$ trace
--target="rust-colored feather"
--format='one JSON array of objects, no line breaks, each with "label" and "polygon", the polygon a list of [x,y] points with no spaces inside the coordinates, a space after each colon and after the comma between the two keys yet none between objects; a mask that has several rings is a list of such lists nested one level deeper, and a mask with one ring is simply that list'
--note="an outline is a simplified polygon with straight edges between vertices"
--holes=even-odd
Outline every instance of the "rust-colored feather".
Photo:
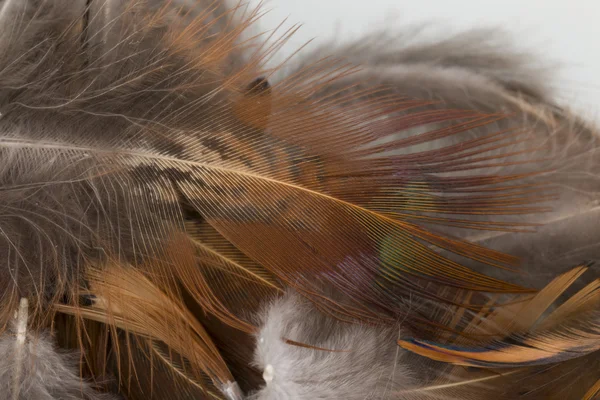
[{"label": "rust-colored feather", "polygon": [[[470,338],[469,344],[452,341],[448,343],[437,343],[415,339],[401,339],[398,344],[405,349],[430,359],[452,365],[481,368],[483,378],[473,378],[459,370],[444,382],[440,381],[426,385],[413,392],[422,394],[425,399],[428,392],[442,392],[446,389],[453,389],[453,396],[465,396],[472,388],[473,383],[486,382],[487,387],[481,391],[499,392],[494,398],[514,398],[518,396],[525,398],[559,398],[567,393],[570,399],[577,393],[583,398],[590,398],[597,390],[595,380],[588,370],[595,363],[600,345],[598,333],[598,279],[594,280],[554,310],[547,312],[553,304],[588,268],[582,265],[556,278],[535,296],[518,304],[508,316],[499,314],[488,316],[480,323],[476,318],[467,330]],[[527,382],[523,387],[511,386],[504,378]]]}]

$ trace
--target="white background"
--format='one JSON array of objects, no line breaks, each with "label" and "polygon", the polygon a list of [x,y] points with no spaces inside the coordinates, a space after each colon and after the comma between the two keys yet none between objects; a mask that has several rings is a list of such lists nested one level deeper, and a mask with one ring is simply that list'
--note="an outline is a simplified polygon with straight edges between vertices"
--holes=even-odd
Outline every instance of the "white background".
[{"label": "white background", "polygon": [[[287,17],[288,21],[284,28],[300,22],[303,26],[285,50],[286,54],[291,52],[307,41],[314,38],[316,42],[334,38],[349,39],[360,34],[386,27],[392,31],[396,28],[412,24],[426,22],[439,23],[456,31],[477,27],[502,27],[510,32],[522,48],[534,50],[552,62],[552,67],[556,66],[556,79],[552,85],[562,102],[578,109],[589,117],[600,121],[600,0],[350,0],[265,0],[264,9],[270,10],[262,20],[261,29],[273,29]],[[250,0],[258,5],[259,0]]]}]

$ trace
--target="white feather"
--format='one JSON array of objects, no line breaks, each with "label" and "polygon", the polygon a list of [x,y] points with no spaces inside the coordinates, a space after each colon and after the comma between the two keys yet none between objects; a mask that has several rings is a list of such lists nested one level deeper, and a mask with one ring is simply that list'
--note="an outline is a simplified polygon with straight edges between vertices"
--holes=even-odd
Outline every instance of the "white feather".
[{"label": "white feather", "polygon": [[14,400],[108,400],[116,397],[98,393],[79,377],[78,369],[72,355],[59,353],[55,348],[48,337],[36,337],[27,334],[28,308],[28,303],[27,299],[22,299],[18,311],[15,316],[15,328],[13,332],[6,332],[0,338],[0,398]]},{"label": "white feather", "polygon": [[[265,386],[250,398],[254,400],[321,400],[334,399],[357,400],[367,399],[372,400],[389,398],[393,393],[409,386],[413,380],[408,369],[403,363],[404,354],[395,344],[399,331],[343,323],[323,315],[302,298],[293,294],[287,294],[282,298],[275,300],[264,313],[261,328],[257,336],[255,363],[263,372]],[[327,350],[307,348],[285,343],[287,339]]]}]

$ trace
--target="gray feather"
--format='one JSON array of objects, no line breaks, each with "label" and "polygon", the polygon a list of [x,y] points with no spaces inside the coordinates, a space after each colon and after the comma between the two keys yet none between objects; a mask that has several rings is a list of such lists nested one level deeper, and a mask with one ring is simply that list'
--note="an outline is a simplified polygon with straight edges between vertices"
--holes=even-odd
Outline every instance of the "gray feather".
[{"label": "gray feather", "polygon": [[[414,378],[404,364],[404,352],[394,344],[401,331],[387,328],[354,325],[336,321],[314,309],[308,302],[298,295],[289,293],[283,297],[272,302],[263,314],[261,327],[257,337],[255,360],[257,367],[263,371],[263,378],[267,381],[265,387],[250,398],[254,400],[305,400],[318,399],[379,400],[391,398],[394,392],[409,386]],[[286,339],[318,348],[308,348],[286,343]]]},{"label": "gray feather", "polygon": [[[407,30],[399,33],[375,33],[352,42],[323,46],[306,55],[294,71],[306,68],[325,55],[339,58],[360,66],[359,72],[324,88],[314,96],[343,96],[346,92],[339,89],[351,84],[356,91],[382,83],[391,91],[411,98],[432,100],[436,103],[422,109],[445,107],[476,110],[488,113],[503,113],[507,118],[464,133],[399,150],[403,154],[442,148],[472,138],[479,138],[499,132],[521,130],[520,142],[498,150],[492,150],[476,156],[496,156],[497,167],[462,171],[458,175],[467,176],[493,172],[502,175],[547,171],[542,174],[529,178],[521,183],[548,185],[559,200],[540,204],[548,209],[543,212],[514,216],[490,213],[484,216],[464,212],[445,215],[450,218],[460,218],[471,221],[535,222],[544,226],[528,228],[526,233],[474,230],[430,224],[430,229],[472,241],[520,257],[525,275],[518,276],[519,283],[541,288],[555,276],[583,260],[600,260],[600,233],[597,222],[600,210],[600,137],[597,126],[558,102],[551,89],[553,78],[549,62],[534,52],[519,51],[509,34],[499,29],[481,29],[452,34],[445,38],[424,34],[418,30]],[[430,130],[440,126],[431,125],[398,132],[403,138]],[[485,273],[507,280],[514,280],[516,276],[489,268]],[[474,262],[470,267],[479,268]]]},{"label": "gray feather", "polygon": [[78,358],[76,354],[67,354],[58,350],[47,335],[33,335],[27,333],[27,310],[28,302],[23,299],[19,311],[15,316],[14,328],[0,336],[0,392],[3,400],[103,400],[116,399],[116,397],[99,393],[92,389],[89,383],[82,381],[79,375],[78,366]]}]

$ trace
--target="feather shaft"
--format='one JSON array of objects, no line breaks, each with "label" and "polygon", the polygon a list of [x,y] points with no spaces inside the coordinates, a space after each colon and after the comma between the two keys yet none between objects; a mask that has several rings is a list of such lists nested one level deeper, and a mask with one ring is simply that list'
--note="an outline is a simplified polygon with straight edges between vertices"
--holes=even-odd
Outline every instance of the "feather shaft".
[{"label": "feather shaft", "polygon": [[28,311],[29,303],[26,298],[22,298],[20,301],[18,310],[16,314],[16,330],[15,353],[15,367],[13,387],[13,396],[12,400],[18,400],[20,395],[23,370],[24,356],[25,349],[24,348],[26,342],[27,336]]}]

